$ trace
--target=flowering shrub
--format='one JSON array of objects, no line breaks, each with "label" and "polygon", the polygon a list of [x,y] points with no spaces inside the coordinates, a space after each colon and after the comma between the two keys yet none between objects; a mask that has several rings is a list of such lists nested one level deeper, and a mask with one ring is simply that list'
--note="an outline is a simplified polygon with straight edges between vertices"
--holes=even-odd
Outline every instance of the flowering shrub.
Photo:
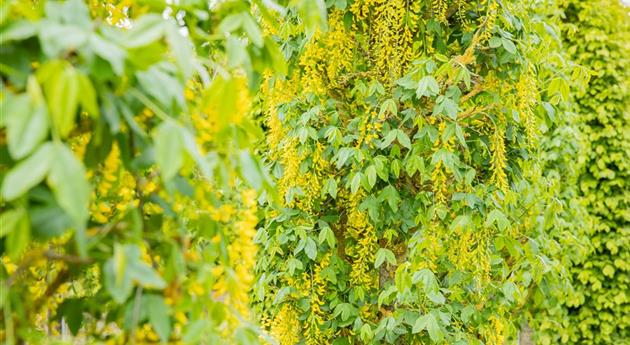
[{"label": "flowering shrub", "polygon": [[[554,58],[553,45],[559,50],[556,14],[532,2],[490,1],[471,2],[358,0],[331,2],[328,8],[329,30],[302,35],[280,30],[290,62],[288,75],[267,78],[262,92],[261,107],[267,134],[265,157],[278,185],[280,200],[267,204],[264,228],[259,232],[260,256],[257,265],[259,280],[255,290],[265,327],[284,344],[294,344],[298,338],[306,344],[393,343],[504,344],[516,341],[518,330],[537,306],[558,300],[555,291],[566,288],[568,281],[556,237],[549,232],[564,219],[552,214],[555,202],[550,184],[558,179],[544,175],[540,136],[566,119],[561,111],[569,100],[569,85],[564,75],[575,73],[584,81],[583,69]],[[298,319],[300,332],[282,332],[290,321],[294,330]]]},{"label": "flowering shrub", "polygon": [[[251,118],[251,104],[261,75],[285,71],[285,63],[277,44],[258,26],[272,11],[287,11],[282,6],[268,7],[260,2],[238,1],[209,5],[202,1],[167,3],[148,1],[68,1],[9,1],[3,4],[0,22],[2,34],[2,153],[1,276],[2,338],[7,343],[42,343],[58,334],[109,343],[168,342],[190,343],[227,341],[244,344],[259,343],[259,329],[250,308],[249,293],[254,280],[255,238],[258,216],[257,197],[272,185],[251,148],[259,132]],[[253,15],[252,6],[265,15]],[[274,18],[265,25],[276,25]]]}]

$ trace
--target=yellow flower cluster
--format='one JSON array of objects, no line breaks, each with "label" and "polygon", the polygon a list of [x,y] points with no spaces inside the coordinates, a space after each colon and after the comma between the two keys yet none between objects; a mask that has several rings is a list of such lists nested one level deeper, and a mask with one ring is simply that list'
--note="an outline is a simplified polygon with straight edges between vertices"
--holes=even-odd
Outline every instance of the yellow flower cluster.
[{"label": "yellow flower cluster", "polygon": [[354,38],[353,31],[345,30],[343,19],[343,13],[340,11],[333,11],[329,17],[329,31],[325,33],[319,31],[315,33],[299,60],[299,64],[303,70],[301,81],[302,86],[307,90],[317,93],[323,93],[327,91],[327,87],[336,87],[340,75],[342,71],[352,70]]},{"label": "yellow flower cluster", "polygon": [[321,42],[322,38],[324,35],[318,31],[311,39],[299,60],[299,64],[303,70],[301,81],[301,85],[307,90],[316,93],[323,93],[326,91],[324,77],[324,67],[322,61],[326,60],[328,50]]},{"label": "yellow flower cluster", "polygon": [[250,310],[250,301],[249,294],[254,280],[253,273],[257,248],[254,242],[254,238],[256,234],[256,225],[258,221],[257,215],[256,194],[255,190],[244,190],[241,195],[243,207],[238,213],[237,220],[234,224],[234,231],[235,237],[228,246],[228,254],[230,265],[234,272],[234,278],[228,277],[224,267],[220,266],[216,266],[213,274],[219,277],[213,287],[216,295],[224,297],[224,301],[228,306],[233,307],[240,317],[247,320],[251,319]]},{"label": "yellow flower cluster", "polygon": [[506,321],[505,316],[498,316],[492,315],[489,320],[489,327],[483,331],[483,337],[484,335],[486,340],[485,344],[492,345],[501,345],[505,344],[505,323]]},{"label": "yellow flower cluster", "polygon": [[359,127],[359,138],[358,136],[356,147],[360,148],[363,143],[367,144],[370,148],[374,147],[373,141],[379,138],[382,130],[382,126],[385,119],[384,113],[380,116],[374,111],[370,111],[367,115],[362,118]]},{"label": "yellow flower cluster", "polygon": [[326,70],[328,81],[332,87],[336,86],[340,75],[342,71],[348,71],[352,70],[354,38],[354,31],[345,30],[343,19],[343,13],[340,11],[333,11],[329,17],[329,30],[325,36],[324,43],[328,50],[329,55],[325,61],[327,63]]},{"label": "yellow flower cluster", "polygon": [[[304,154],[298,154],[297,149],[297,140],[293,139],[285,144],[281,153],[280,162],[283,168],[283,174],[278,183],[278,190],[282,203],[289,207],[296,207],[306,212],[311,212],[313,205],[313,201],[320,195],[321,189],[321,182],[318,177],[329,164],[323,159],[322,154],[323,146],[317,153],[317,146],[314,152],[317,159],[312,162],[315,166],[315,170],[310,170],[304,173],[300,172],[300,166],[304,160]],[[287,194],[293,188],[299,188],[302,192],[301,196],[293,194],[293,199],[287,204],[285,198]]]},{"label": "yellow flower cluster", "polygon": [[402,20],[405,14],[404,1],[394,0],[392,1],[375,1],[374,12],[374,29],[372,33],[372,49],[374,53],[375,64],[386,82],[388,80],[387,76],[394,78],[399,74],[400,60],[393,58],[397,55],[397,50],[399,43],[399,33],[403,25]]},{"label": "yellow flower cluster", "polygon": [[537,134],[536,122],[535,115],[532,109],[536,101],[538,93],[536,86],[536,82],[533,76],[533,72],[530,66],[530,71],[521,75],[516,85],[517,99],[516,106],[524,126],[526,135],[530,145],[534,145]]},{"label": "yellow flower cluster", "polygon": [[482,25],[474,35],[470,45],[467,48],[462,56],[457,59],[462,64],[466,65],[471,63],[475,61],[474,51],[477,47],[486,43],[490,38],[495,25],[498,14],[498,4],[496,1],[490,0],[490,5],[489,3],[487,13],[482,24]]},{"label": "yellow flower cluster", "polygon": [[454,248],[454,250],[450,250],[447,254],[450,262],[452,262],[459,271],[464,271],[470,268],[474,269],[472,253],[474,244],[474,237],[472,229],[467,229],[457,228],[451,236],[452,240],[448,248]]},{"label": "yellow flower cluster", "polygon": [[483,31],[479,37],[477,44],[482,45],[486,43],[490,38],[492,36],[492,32],[494,28],[498,14],[498,9],[499,5],[497,1],[490,0],[488,7],[488,11],[486,17],[485,22],[482,29]]},{"label": "yellow flower cluster", "polygon": [[[373,263],[378,241],[375,228],[369,221],[367,213],[359,210],[359,205],[362,199],[362,193],[358,193],[347,196],[347,208],[348,216],[346,225],[347,227],[347,235],[357,243],[346,248],[346,253],[352,260],[352,267],[350,275],[350,281],[356,286],[366,289],[370,289],[376,286],[377,280],[376,271],[372,269]],[[344,194],[339,200],[344,200]]]},{"label": "yellow flower cluster", "polygon": [[[297,150],[297,140],[294,139],[284,144],[281,156],[281,162],[283,169],[283,174],[278,183],[278,189],[279,195],[283,198],[282,202],[284,203],[284,198],[289,189],[294,186],[299,186],[304,184],[304,176],[299,171],[301,162],[303,161],[302,155],[298,155]],[[287,206],[293,206],[292,202]]]},{"label": "yellow flower cluster", "polygon": [[83,160],[89,142],[92,134],[88,132],[72,138],[70,144],[71,149],[75,155],[79,160]]},{"label": "yellow flower cluster", "polygon": [[466,1],[467,0],[457,0],[457,18],[461,26],[463,27],[464,31],[466,31],[470,30],[471,24],[471,23],[470,19],[466,16],[466,12],[468,7]]},{"label": "yellow flower cluster", "polygon": [[437,20],[441,22],[446,24],[447,23],[446,14],[448,7],[446,0],[433,0],[432,3],[433,14]]},{"label": "yellow flower cluster", "polygon": [[297,88],[299,84],[298,74],[294,73],[289,79],[281,78],[272,79],[267,75],[261,89],[261,95],[263,111],[265,116],[265,123],[268,128],[267,141],[271,155],[274,159],[278,159],[278,152],[281,152],[281,143],[286,133],[278,113],[278,106],[290,101],[297,93]]},{"label": "yellow flower cluster", "polygon": [[448,242],[446,245],[447,248],[454,248],[454,250],[449,250],[447,254],[449,261],[453,263],[456,268],[461,271],[466,271],[473,272],[474,276],[479,278],[478,284],[489,280],[490,268],[490,260],[488,248],[488,239],[492,236],[487,229],[479,229],[463,228],[457,227],[452,233],[448,234]]},{"label": "yellow flower cluster", "polygon": [[444,236],[445,230],[442,224],[437,221],[433,221],[432,227],[423,230],[422,239],[416,249],[420,252],[415,256],[418,261],[413,263],[412,270],[418,270],[426,268],[436,272],[438,259],[442,254],[444,247],[442,243],[442,236]]},{"label": "yellow flower cluster", "polygon": [[328,340],[330,333],[321,331],[320,327],[324,322],[324,312],[320,309],[324,304],[323,300],[327,289],[327,282],[321,277],[322,270],[329,266],[331,254],[327,254],[322,259],[318,265],[315,268],[311,277],[310,298],[310,314],[306,322],[306,332],[305,336],[307,345],[318,345],[328,343]]},{"label": "yellow flower cluster", "polygon": [[[69,268],[65,262],[54,260],[48,260],[44,254],[48,250],[63,253],[63,248],[71,238],[69,232],[48,242],[30,246],[23,256],[15,261],[5,255],[0,257],[0,263],[9,275],[15,274],[20,265],[21,275],[13,282],[23,286],[25,292],[22,296],[27,310],[23,311],[30,317],[29,322],[39,330],[43,330],[57,337],[61,328],[58,322],[51,319],[63,301],[69,298],[79,298],[95,294],[100,288],[100,271],[98,265],[92,265],[76,281],[67,281],[51,289],[58,276],[64,274]],[[0,339],[2,339],[2,333],[0,333]]]},{"label": "yellow flower cluster", "polygon": [[280,310],[271,323],[270,331],[270,335],[279,342],[280,345],[294,345],[299,342],[301,334],[301,326],[298,320],[298,315],[291,303],[284,303]]},{"label": "yellow flower cluster", "polygon": [[136,182],[133,176],[126,170],[122,166],[122,162],[120,156],[120,150],[117,143],[114,143],[109,154],[98,173],[94,178],[96,179],[96,188],[92,191],[90,211],[93,221],[104,224],[111,221],[111,217],[124,212],[131,206],[137,207],[138,201],[135,194]]},{"label": "yellow flower cluster", "polygon": [[[431,179],[435,203],[444,204],[447,200],[448,195],[447,170],[442,161],[438,161],[435,166],[432,172]],[[441,139],[446,127],[444,122],[438,123],[439,135],[434,144],[433,149],[434,153],[440,149],[451,151],[453,148],[455,138],[451,137],[445,142]]]},{"label": "yellow flower cluster", "polygon": [[89,5],[91,11],[96,17],[99,13],[103,13],[107,16],[108,14],[107,22],[112,25],[118,26],[122,26],[126,25],[125,21],[129,19],[128,13],[130,8],[134,5],[134,0],[110,0],[105,2],[103,1],[90,0]]},{"label": "yellow flower cluster", "polygon": [[144,108],[135,118],[136,121],[141,128],[145,130],[149,129],[149,123],[155,116],[155,115],[152,110],[148,108]]},{"label": "yellow flower cluster", "polygon": [[496,184],[498,188],[504,192],[508,190],[508,183],[507,176],[505,172],[506,164],[505,133],[505,119],[500,115],[495,126],[494,131],[491,135],[490,142],[490,149],[492,153],[491,162],[491,169],[492,173],[491,180]]}]

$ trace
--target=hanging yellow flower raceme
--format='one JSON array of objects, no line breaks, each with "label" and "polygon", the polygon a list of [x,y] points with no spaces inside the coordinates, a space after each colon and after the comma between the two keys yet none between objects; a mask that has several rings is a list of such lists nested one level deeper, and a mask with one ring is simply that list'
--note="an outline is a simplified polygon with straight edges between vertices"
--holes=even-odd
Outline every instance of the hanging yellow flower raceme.
[{"label": "hanging yellow flower raceme", "polygon": [[529,144],[534,145],[538,132],[536,125],[535,115],[533,111],[533,107],[535,104],[538,93],[536,87],[536,83],[533,76],[532,67],[529,67],[528,72],[521,75],[516,85],[516,90],[517,94],[516,99],[516,108],[518,111],[522,121]]},{"label": "hanging yellow flower raceme", "polygon": [[122,166],[122,162],[120,156],[120,150],[117,143],[114,143],[109,154],[98,173],[94,178],[96,181],[96,187],[92,193],[92,202],[90,207],[92,218],[95,222],[102,223],[106,223],[110,221],[110,217],[119,214],[123,214],[130,207],[137,207],[139,202],[135,192],[136,186],[136,182],[133,176]]},{"label": "hanging yellow flower raceme", "polygon": [[328,266],[330,261],[330,254],[326,254],[316,266],[311,276],[310,287],[310,313],[305,322],[306,324],[306,332],[305,337],[307,345],[318,345],[328,343],[330,335],[330,330],[322,331],[320,327],[324,324],[324,313],[321,308],[324,304],[323,300],[327,289],[327,283],[322,276],[322,270]]},{"label": "hanging yellow flower raceme", "polygon": [[352,267],[350,275],[350,281],[358,287],[368,290],[374,287],[377,282],[375,272],[372,268],[374,260],[374,254],[377,247],[377,239],[374,227],[370,224],[367,213],[359,210],[359,205],[362,200],[362,195],[358,193],[356,194],[350,194],[346,199],[340,198],[340,200],[347,200],[348,219],[347,220],[347,236],[356,243],[347,250],[348,256],[352,258]]},{"label": "hanging yellow flower raceme", "polygon": [[294,308],[291,304],[287,303],[280,308],[280,310],[276,315],[271,323],[270,334],[276,339],[277,339],[280,345],[293,345],[299,342],[301,335],[301,326],[298,320],[298,315]]},{"label": "hanging yellow flower raceme", "polygon": [[505,137],[505,121],[502,115],[500,115],[494,127],[494,131],[491,135],[490,142],[490,147],[492,155],[491,158],[491,168],[492,174],[491,179],[501,191],[507,191],[508,187],[507,175],[505,171],[506,165]]}]

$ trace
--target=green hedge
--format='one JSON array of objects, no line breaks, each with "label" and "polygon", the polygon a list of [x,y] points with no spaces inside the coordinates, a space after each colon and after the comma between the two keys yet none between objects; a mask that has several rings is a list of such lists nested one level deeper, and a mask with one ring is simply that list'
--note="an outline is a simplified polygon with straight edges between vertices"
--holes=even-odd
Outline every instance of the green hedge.
[{"label": "green hedge", "polygon": [[579,180],[579,188],[594,223],[585,229],[585,233],[590,239],[592,250],[590,254],[581,258],[572,270],[574,280],[575,292],[569,295],[566,302],[569,321],[569,337],[563,341],[572,344],[628,344],[630,317],[630,308],[628,296],[630,281],[628,274],[630,239],[630,158],[630,94],[628,90],[630,74],[630,30],[629,9],[616,0],[569,1],[564,9],[566,17],[563,33],[566,47],[574,62],[591,68],[592,77],[586,89],[575,97],[580,129],[587,142],[587,149],[580,154],[579,159],[584,161],[584,169]]}]

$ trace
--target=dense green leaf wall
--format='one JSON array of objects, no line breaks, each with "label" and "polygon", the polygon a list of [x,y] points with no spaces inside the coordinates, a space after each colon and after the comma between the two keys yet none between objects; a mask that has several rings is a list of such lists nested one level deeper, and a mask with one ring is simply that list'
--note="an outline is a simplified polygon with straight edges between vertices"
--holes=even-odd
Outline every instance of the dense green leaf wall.
[{"label": "dense green leaf wall", "polygon": [[575,159],[584,162],[584,169],[579,180],[579,190],[593,219],[592,225],[582,228],[583,233],[589,240],[592,247],[590,254],[579,257],[579,261],[572,270],[575,292],[569,295],[566,304],[568,318],[561,326],[568,335],[561,341],[570,344],[625,344],[630,338],[630,274],[630,160],[630,27],[629,10],[616,0],[568,1],[563,9],[566,16],[563,35],[570,59],[591,69],[592,76],[586,88],[575,95],[576,104],[574,110],[578,115],[578,125],[587,146]]}]

